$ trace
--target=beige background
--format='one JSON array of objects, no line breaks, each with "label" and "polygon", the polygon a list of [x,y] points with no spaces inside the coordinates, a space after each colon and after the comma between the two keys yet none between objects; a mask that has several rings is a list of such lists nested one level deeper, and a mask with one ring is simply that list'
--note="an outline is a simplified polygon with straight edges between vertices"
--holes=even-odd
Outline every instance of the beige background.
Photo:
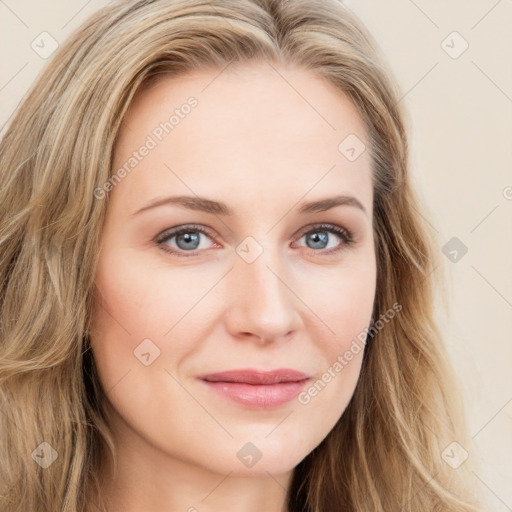
[{"label": "beige background", "polygon": [[[414,178],[429,209],[425,216],[438,232],[443,245],[455,236],[468,248],[467,253],[455,262],[443,257],[451,282],[451,317],[445,329],[451,353],[467,395],[471,433],[478,451],[470,450],[470,456],[481,461],[481,467],[473,473],[475,487],[481,490],[489,511],[512,511],[512,266],[512,0],[449,1],[405,0],[346,0],[346,4],[359,15],[379,42],[405,94],[403,101],[410,112],[412,124],[412,159]],[[104,0],[61,0],[49,2],[30,0],[0,0],[0,126],[6,122],[46,62],[31,47],[31,42],[46,30],[59,43],[90,14],[108,2]],[[467,50],[458,55],[467,43]]]}]

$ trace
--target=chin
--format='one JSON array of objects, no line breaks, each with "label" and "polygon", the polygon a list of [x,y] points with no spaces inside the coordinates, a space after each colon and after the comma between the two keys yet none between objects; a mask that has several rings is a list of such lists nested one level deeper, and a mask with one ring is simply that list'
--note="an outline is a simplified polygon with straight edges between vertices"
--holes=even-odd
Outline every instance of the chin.
[{"label": "chin", "polygon": [[[216,461],[214,471],[226,474],[231,473],[231,476],[249,477],[268,477],[286,473],[294,469],[310,452],[304,442],[299,444],[291,439],[287,441],[281,437],[277,437],[273,440],[261,438],[240,442],[236,441],[226,448],[223,454],[218,456],[213,455],[210,459]],[[310,445],[312,450],[315,445]]]}]

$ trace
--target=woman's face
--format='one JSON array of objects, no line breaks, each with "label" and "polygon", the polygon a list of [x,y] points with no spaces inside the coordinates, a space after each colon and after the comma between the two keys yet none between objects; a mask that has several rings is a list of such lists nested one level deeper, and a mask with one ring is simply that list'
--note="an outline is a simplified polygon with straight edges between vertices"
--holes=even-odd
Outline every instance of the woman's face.
[{"label": "woman's face", "polygon": [[[96,277],[97,289],[91,343],[101,383],[111,404],[111,424],[121,455],[164,465],[175,460],[221,474],[259,475],[289,472],[327,436],[346,408],[356,385],[363,355],[361,335],[370,322],[375,293],[376,265],[372,227],[372,185],[368,144],[362,121],[346,96],[307,70],[254,64],[209,70],[159,80],[137,95],[126,116],[115,147],[114,169],[119,179],[110,181],[109,204]],[[212,376],[209,384],[201,376],[243,369],[249,373],[234,376]],[[259,373],[283,369],[272,385]],[[316,201],[345,198],[315,206]],[[172,232],[186,227],[185,234]]]}]

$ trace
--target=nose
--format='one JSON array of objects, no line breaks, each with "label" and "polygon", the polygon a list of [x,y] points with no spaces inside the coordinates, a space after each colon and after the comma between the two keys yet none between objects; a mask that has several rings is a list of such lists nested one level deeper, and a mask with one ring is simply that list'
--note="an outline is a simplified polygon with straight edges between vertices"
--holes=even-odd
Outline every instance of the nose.
[{"label": "nose", "polygon": [[226,327],[233,337],[242,340],[251,340],[264,344],[290,339],[300,326],[301,319],[297,306],[301,302],[294,293],[290,281],[289,274],[277,258],[271,258],[266,251],[252,263],[248,263],[241,258],[236,258],[233,269],[227,276],[224,291],[227,307],[225,315]]}]

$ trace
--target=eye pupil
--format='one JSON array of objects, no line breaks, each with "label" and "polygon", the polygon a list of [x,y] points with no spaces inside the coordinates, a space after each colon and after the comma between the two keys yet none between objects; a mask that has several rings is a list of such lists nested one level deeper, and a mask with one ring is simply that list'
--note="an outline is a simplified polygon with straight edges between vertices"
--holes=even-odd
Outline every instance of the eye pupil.
[{"label": "eye pupil", "polygon": [[[317,249],[321,249],[325,247],[326,244],[327,245],[328,241],[328,233],[324,231],[320,231],[318,232],[314,232],[307,237],[308,240],[308,238],[312,240],[313,240],[314,247],[309,246],[312,248]],[[324,246],[319,247],[315,244],[317,244],[320,243],[320,245],[325,244]]]},{"label": "eye pupil", "polygon": [[[176,243],[180,249],[195,249],[199,243],[199,235],[198,233],[190,232],[186,232],[176,236]],[[190,245],[186,245],[184,247],[180,247],[180,243],[179,242],[181,241],[184,240],[185,244],[189,244],[192,243],[193,247],[188,246]]]}]

